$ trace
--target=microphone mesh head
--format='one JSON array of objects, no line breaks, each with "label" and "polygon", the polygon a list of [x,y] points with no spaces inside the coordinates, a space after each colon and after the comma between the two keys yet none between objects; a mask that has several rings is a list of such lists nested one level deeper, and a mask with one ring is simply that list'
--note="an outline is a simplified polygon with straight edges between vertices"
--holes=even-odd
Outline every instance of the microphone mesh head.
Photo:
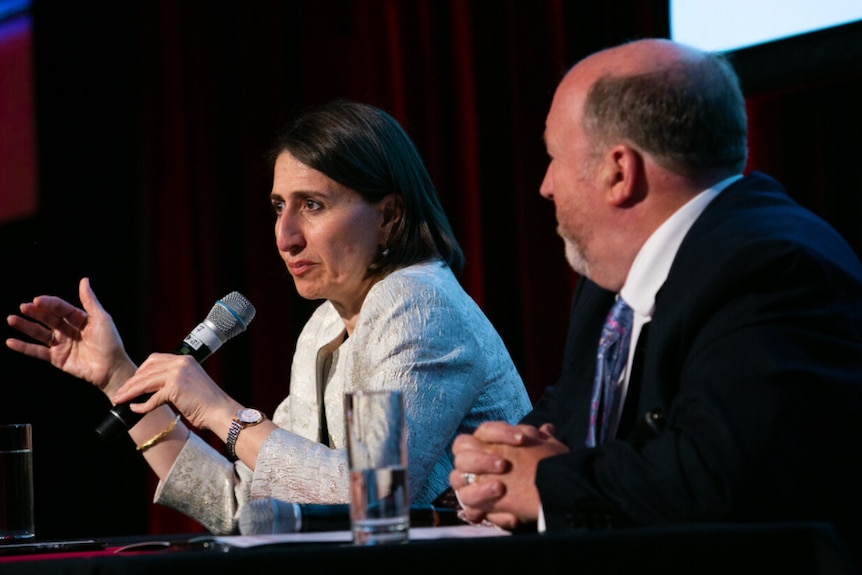
[{"label": "microphone mesh head", "polygon": [[301,531],[300,519],[301,515],[298,505],[267,497],[249,500],[240,509],[238,520],[238,525],[241,535],[254,535],[288,533],[292,533]]},{"label": "microphone mesh head", "polygon": [[235,291],[226,295],[213,306],[207,318],[223,335],[225,341],[244,331],[255,316],[256,310],[249,300],[239,293]]}]

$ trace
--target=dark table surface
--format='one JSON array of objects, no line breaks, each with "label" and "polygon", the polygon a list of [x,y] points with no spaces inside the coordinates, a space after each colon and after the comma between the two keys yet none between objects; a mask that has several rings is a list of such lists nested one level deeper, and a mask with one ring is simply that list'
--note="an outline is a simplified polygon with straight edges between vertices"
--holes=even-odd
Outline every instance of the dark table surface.
[{"label": "dark table surface", "polygon": [[[499,537],[455,538],[413,541],[403,544],[361,548],[346,542],[322,543],[284,543],[248,548],[229,548],[200,542],[203,534],[151,535],[105,539],[105,550],[0,556],[0,574],[149,574],[168,575],[174,573],[215,575],[219,574],[314,573],[358,572],[407,574],[452,572],[457,574],[500,573],[536,574],[575,573],[615,573],[704,574],[765,572],[857,574],[846,545],[838,539],[831,525],[817,523],[785,524],[694,524],[566,534],[520,534]],[[118,553],[118,548],[147,541],[164,541],[166,546],[150,549],[133,547]]]}]

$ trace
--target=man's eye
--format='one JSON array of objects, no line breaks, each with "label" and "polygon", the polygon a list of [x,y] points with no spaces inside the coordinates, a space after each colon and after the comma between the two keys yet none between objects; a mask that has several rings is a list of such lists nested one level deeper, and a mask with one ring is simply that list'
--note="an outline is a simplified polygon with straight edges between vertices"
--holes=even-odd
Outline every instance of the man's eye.
[{"label": "man's eye", "polygon": [[272,207],[275,213],[275,214],[280,215],[284,210],[284,202],[279,200],[280,201],[272,201]]},{"label": "man's eye", "polygon": [[309,198],[305,198],[305,209],[315,211],[322,208],[322,205],[318,202]]}]

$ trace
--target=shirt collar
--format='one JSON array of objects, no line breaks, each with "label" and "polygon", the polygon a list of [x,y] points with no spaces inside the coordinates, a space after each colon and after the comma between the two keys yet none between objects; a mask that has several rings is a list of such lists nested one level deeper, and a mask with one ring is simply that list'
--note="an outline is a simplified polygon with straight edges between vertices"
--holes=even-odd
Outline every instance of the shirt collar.
[{"label": "shirt collar", "polygon": [[681,243],[690,228],[710,202],[722,191],[743,176],[737,175],[725,179],[696,195],[675,212],[655,230],[640,249],[630,269],[625,283],[620,292],[620,296],[630,305],[636,314],[648,319],[652,317],[656,294],[665,280]]}]

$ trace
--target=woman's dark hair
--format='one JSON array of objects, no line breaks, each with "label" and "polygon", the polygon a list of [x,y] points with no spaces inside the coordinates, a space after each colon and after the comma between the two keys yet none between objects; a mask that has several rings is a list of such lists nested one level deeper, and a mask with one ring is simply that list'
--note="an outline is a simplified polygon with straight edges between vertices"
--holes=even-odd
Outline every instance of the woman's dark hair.
[{"label": "woman's dark hair", "polygon": [[402,217],[394,224],[388,241],[369,267],[369,274],[384,275],[399,268],[436,258],[442,259],[457,275],[462,271],[464,257],[445,214],[423,161],[409,137],[395,119],[386,112],[371,105],[343,100],[336,100],[315,108],[304,110],[290,120],[277,136],[270,160],[274,165],[277,156],[286,151],[300,162],[358,193],[368,202],[376,203],[393,192],[402,199]]}]

